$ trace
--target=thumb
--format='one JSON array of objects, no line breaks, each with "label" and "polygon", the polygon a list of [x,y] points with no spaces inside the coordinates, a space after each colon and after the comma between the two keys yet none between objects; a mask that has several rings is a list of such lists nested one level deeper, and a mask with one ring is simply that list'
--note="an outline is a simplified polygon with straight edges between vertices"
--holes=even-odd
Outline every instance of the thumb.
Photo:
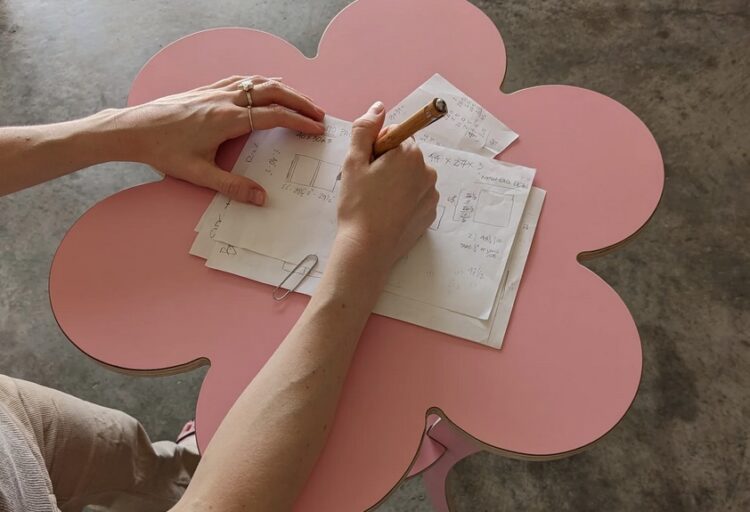
[{"label": "thumb", "polygon": [[367,112],[353,122],[352,136],[349,157],[354,160],[363,163],[369,163],[372,155],[373,146],[383,125],[384,119],[384,106],[382,102],[377,101],[369,108]]},{"label": "thumb", "polygon": [[262,186],[256,182],[240,175],[232,174],[220,168],[212,163],[206,163],[199,174],[197,175],[201,177],[196,180],[196,184],[215,190],[233,200],[262,206],[265,202],[266,198],[266,193]]}]

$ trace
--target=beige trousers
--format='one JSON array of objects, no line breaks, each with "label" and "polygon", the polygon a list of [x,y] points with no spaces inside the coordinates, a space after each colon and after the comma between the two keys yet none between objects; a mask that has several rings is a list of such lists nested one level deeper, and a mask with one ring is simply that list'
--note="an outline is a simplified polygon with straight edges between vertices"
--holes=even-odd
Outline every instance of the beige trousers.
[{"label": "beige trousers", "polygon": [[123,412],[99,406],[51,389],[28,382],[0,375],[0,401],[18,422],[46,477],[50,498],[62,512],[97,511],[134,511],[149,512],[166,511],[178,501],[187,486],[199,460],[197,450],[192,446],[185,446],[165,441],[152,443],[139,422]]}]

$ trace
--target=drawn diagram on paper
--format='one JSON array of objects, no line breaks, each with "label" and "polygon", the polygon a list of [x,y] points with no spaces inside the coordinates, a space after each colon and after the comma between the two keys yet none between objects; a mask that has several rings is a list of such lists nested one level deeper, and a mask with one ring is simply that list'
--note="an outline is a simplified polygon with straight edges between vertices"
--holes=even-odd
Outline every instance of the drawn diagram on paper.
[{"label": "drawn diagram on paper", "polygon": [[219,250],[220,254],[226,254],[230,256],[234,256],[237,255],[237,250],[233,245],[229,244],[221,244]]},{"label": "drawn diagram on paper", "polygon": [[336,186],[341,170],[341,166],[337,164],[323,161],[316,158],[299,154],[295,154],[290,165],[286,178],[287,182],[333,192]]},{"label": "drawn diagram on paper", "polygon": [[455,202],[453,220],[459,222],[471,221],[482,224],[503,228],[509,226],[511,222],[515,195],[511,189],[500,186],[492,186],[483,184],[480,188],[462,189]]},{"label": "drawn diagram on paper", "polygon": [[479,104],[460,90],[439,74],[435,74],[390,110],[387,115],[386,124],[394,124],[404,121],[414,112],[436,97],[444,98],[448,105],[448,113],[438,122],[419,131],[415,136],[417,141],[466,151],[494,158],[519,136]]},{"label": "drawn diagram on paper", "polygon": [[[436,96],[448,101],[450,114],[416,135],[427,161],[438,173],[436,187],[444,199],[439,205],[432,225],[408,253],[394,266],[374,312],[496,347],[501,344],[545,192],[530,193],[535,170],[493,159],[519,136],[477,103],[439,75],[435,75],[387,113],[388,123],[399,123]],[[338,181],[350,143],[352,123],[326,116],[324,134],[303,134],[279,128],[253,134],[232,171],[256,181],[268,191],[268,201],[263,209],[217,196],[201,218],[190,253],[207,259],[206,266],[275,286],[293,273],[304,275],[309,269],[306,265],[295,268],[305,254],[317,254],[320,264],[302,281],[296,291],[310,295],[321,279],[337,229],[336,201]]]},{"label": "drawn diagram on paper", "polygon": [[[447,199],[432,226],[405,258],[395,264],[384,290],[396,295],[482,320],[489,319],[534,174],[534,170],[460,150],[421,143],[422,152],[432,156],[431,161],[438,174],[436,188]],[[336,182],[349,148],[349,138],[342,137],[320,140],[286,131],[272,131],[268,135],[260,152],[243,174],[262,185],[269,193],[269,201],[262,209],[232,200],[213,240],[251,251],[252,257],[242,258],[249,268],[237,268],[245,275],[256,274],[251,260],[266,257],[297,263],[307,254],[317,254],[321,272],[325,269],[337,228],[336,195],[339,189]],[[229,255],[218,253],[208,265],[223,266]],[[278,262],[267,270],[275,276],[287,276]],[[466,220],[453,220],[456,207]],[[326,122],[344,125],[344,121],[331,119]],[[511,202],[505,192],[515,197]]]},{"label": "drawn diagram on paper", "polygon": [[514,203],[514,195],[505,190],[494,188],[484,188],[480,190],[475,214],[474,221],[479,223],[486,224],[498,227],[507,227],[511,221],[511,215]]}]

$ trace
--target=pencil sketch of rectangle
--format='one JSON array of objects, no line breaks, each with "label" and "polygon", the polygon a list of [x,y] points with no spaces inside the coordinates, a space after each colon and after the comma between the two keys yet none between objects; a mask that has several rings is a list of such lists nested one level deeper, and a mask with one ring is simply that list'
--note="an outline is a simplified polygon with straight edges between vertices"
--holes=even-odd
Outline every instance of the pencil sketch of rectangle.
[{"label": "pencil sketch of rectangle", "polygon": [[313,185],[314,187],[332,191],[334,190],[337,182],[337,178],[341,171],[341,166],[328,162],[320,161],[318,171]]},{"label": "pencil sketch of rectangle", "polygon": [[436,213],[436,217],[432,224],[432,225],[428,228],[436,231],[439,230],[441,221],[442,221],[445,211],[445,206],[439,205],[438,204]]},{"label": "pencil sketch of rectangle", "polygon": [[480,223],[490,225],[497,227],[506,227],[510,224],[514,201],[514,194],[505,193],[495,188],[482,188],[479,193],[476,208],[474,214],[474,221]]},{"label": "pencil sketch of rectangle", "polygon": [[287,181],[301,185],[312,186],[320,161],[316,159],[297,154],[294,155],[287,177]]},{"label": "pencil sketch of rectangle", "polygon": [[286,177],[288,182],[329,191],[334,191],[337,182],[337,178],[341,170],[341,166],[304,155],[295,154]]}]

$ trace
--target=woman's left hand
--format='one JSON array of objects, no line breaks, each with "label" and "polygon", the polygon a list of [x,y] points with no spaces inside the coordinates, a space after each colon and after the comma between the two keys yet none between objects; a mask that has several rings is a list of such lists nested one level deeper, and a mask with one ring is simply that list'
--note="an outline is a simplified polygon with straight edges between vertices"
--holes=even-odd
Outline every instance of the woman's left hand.
[{"label": "woman's left hand", "polygon": [[125,147],[132,148],[127,159],[148,164],[167,175],[215,190],[235,200],[261,205],[265,202],[265,192],[259,184],[243,176],[228,173],[218,167],[214,162],[219,146],[227,140],[244,135],[254,130],[284,127],[312,134],[323,133],[324,111],[309,98],[279,81],[258,76],[250,77],[253,87],[250,93],[253,107],[249,110],[247,93],[238,85],[249,77],[232,76],[210,85],[121,110],[116,117],[117,129],[123,138],[119,142]]}]

